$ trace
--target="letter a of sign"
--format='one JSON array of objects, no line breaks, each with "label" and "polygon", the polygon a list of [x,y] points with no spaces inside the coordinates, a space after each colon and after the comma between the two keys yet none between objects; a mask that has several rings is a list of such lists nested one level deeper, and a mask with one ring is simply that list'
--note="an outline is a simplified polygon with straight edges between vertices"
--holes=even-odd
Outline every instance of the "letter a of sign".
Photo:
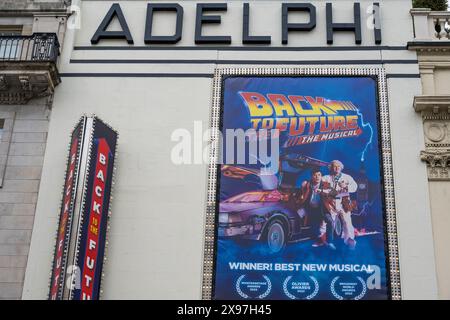
[{"label": "letter a of sign", "polygon": [[[118,3],[114,3],[109,10],[96,31],[94,35],[91,39],[91,44],[96,44],[102,39],[125,39],[129,45],[134,43],[134,42],[129,29],[125,18],[121,8]],[[114,18],[117,17],[122,30],[120,31],[107,31],[108,27]]]}]

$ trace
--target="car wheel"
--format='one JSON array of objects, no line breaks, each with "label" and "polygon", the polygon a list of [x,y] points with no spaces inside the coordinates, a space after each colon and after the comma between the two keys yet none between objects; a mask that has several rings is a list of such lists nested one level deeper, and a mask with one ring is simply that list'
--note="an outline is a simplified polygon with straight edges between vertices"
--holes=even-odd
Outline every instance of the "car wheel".
[{"label": "car wheel", "polygon": [[271,222],[267,228],[267,232],[266,237],[265,236],[267,246],[271,253],[277,253],[281,251],[284,247],[286,243],[286,233],[285,229],[283,225],[280,221],[276,220],[275,220]]}]

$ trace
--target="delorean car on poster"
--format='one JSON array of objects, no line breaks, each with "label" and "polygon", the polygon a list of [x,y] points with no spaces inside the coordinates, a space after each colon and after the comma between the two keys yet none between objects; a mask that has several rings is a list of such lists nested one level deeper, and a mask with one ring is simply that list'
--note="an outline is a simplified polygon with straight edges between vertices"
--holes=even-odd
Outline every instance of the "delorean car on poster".
[{"label": "delorean car on poster", "polygon": [[[222,101],[222,120],[223,146],[227,145],[226,129],[279,130],[274,132],[278,135],[278,170],[267,171],[267,162],[262,161],[259,152],[248,146],[252,139],[245,139],[248,161],[241,163],[226,162],[220,166],[217,201],[216,252],[214,270],[213,299],[390,299],[387,263],[382,170],[379,133],[377,79],[372,77],[278,76],[232,76],[224,79]],[[265,137],[258,133],[257,140],[264,140],[274,136],[266,132]],[[252,162],[248,159],[259,159]]]}]

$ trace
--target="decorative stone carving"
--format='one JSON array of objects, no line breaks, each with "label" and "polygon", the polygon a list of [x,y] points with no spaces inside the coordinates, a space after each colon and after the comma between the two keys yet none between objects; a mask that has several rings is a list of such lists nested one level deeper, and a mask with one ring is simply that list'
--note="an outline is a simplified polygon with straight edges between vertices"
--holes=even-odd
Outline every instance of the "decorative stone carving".
[{"label": "decorative stone carving", "polygon": [[414,107],[417,112],[421,112],[423,123],[423,127],[425,139],[425,150],[421,152],[420,159],[427,164],[428,174],[429,180],[446,180],[450,181],[450,96],[417,96],[414,101]]},{"label": "decorative stone carving", "polygon": [[450,180],[450,149],[446,150],[441,150],[437,149],[435,150],[430,149],[421,152],[421,160],[427,162],[428,171],[428,175],[430,180]]},{"label": "decorative stone carving", "polygon": [[437,120],[431,119],[427,119],[427,115],[423,114],[424,123],[423,125],[425,140],[425,146],[431,148],[450,148],[450,121],[442,120],[446,115],[444,114],[437,114],[442,118]]},{"label": "decorative stone carving", "polygon": [[31,90],[30,77],[31,76],[26,75],[22,75],[18,77],[21,87],[23,91],[29,91]]},{"label": "decorative stone carving", "polygon": [[0,90],[6,90],[8,87],[8,85],[6,81],[6,77],[4,76],[0,76]]},{"label": "decorative stone carving", "polygon": [[446,138],[448,129],[447,130],[447,125],[446,123],[442,123],[432,122],[433,123],[428,123],[426,127],[424,127],[425,131],[426,138],[432,143],[437,143],[442,142]]},{"label": "decorative stone carving", "polygon": [[55,63],[50,62],[24,61],[15,63],[5,62],[0,62],[0,104],[26,104],[30,99],[48,96],[54,92],[54,88],[60,83],[60,78]]}]

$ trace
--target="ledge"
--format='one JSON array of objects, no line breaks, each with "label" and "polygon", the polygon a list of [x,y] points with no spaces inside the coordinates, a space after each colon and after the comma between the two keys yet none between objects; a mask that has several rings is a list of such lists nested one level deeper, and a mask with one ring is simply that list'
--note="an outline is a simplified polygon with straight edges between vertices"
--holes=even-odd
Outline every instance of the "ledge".
[{"label": "ledge", "polygon": [[450,39],[449,41],[443,40],[431,40],[427,41],[412,41],[407,43],[407,49],[410,50],[417,50],[430,49],[432,50],[441,49],[445,51],[450,51]]},{"label": "ledge", "polygon": [[450,113],[450,95],[434,95],[432,96],[416,96],[414,99],[414,103],[413,105],[416,112],[431,112],[433,113],[446,112]]},{"label": "ledge", "polygon": [[39,62],[35,61],[13,62],[0,62],[0,104],[25,104],[30,100],[34,98],[44,97],[52,94],[55,88],[61,81],[58,71],[54,62]]},{"label": "ledge", "polygon": [[0,4],[0,16],[7,15],[15,13],[15,14],[19,13],[24,14],[24,13],[43,12],[49,12],[51,11],[64,13],[67,9],[69,1],[62,0],[56,1],[55,0],[51,1],[39,0],[41,1],[25,0],[15,0],[13,1],[5,2]]}]

